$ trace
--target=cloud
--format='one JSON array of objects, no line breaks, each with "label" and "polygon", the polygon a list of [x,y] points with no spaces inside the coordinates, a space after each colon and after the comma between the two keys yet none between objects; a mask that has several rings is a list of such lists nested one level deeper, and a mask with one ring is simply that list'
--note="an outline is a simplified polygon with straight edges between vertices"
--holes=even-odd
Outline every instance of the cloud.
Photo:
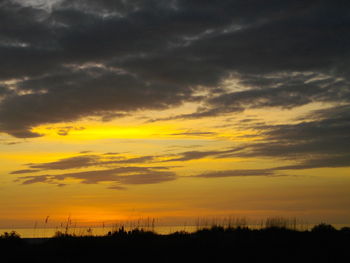
[{"label": "cloud", "polygon": [[221,150],[201,151],[188,151],[177,154],[178,157],[170,158],[166,160],[162,161],[165,162],[183,161],[187,161],[196,160],[208,157],[219,157],[225,154],[229,154],[227,155],[233,154],[242,150],[245,147],[241,146],[243,147],[236,147],[231,149],[225,150]]},{"label": "cloud", "polygon": [[150,162],[155,161],[156,157],[154,156],[142,156],[140,157],[130,158],[118,160],[110,161],[106,161],[105,164],[127,164],[142,163],[146,163]]},{"label": "cloud", "polygon": [[183,161],[187,161],[200,159],[211,156],[216,155],[219,153],[221,153],[221,151],[186,151],[186,152],[179,153],[180,157],[171,158],[163,161],[166,162]]},{"label": "cloud", "polygon": [[278,107],[284,109],[289,109],[315,102],[325,102],[350,103],[350,81],[332,76],[322,74],[293,72],[295,73],[289,74],[265,75],[261,76],[257,75],[241,75],[239,83],[240,87],[246,89],[242,91],[225,92],[208,98],[204,103],[205,106],[199,107],[196,112],[151,120],[152,121],[161,121],[177,119],[194,119],[208,117],[212,117],[229,113],[238,113],[248,109],[256,109],[270,107]]},{"label": "cloud", "polygon": [[125,190],[128,188],[124,187],[123,187],[119,185],[114,185],[109,187],[108,188],[108,189],[117,190]]},{"label": "cloud", "polygon": [[[275,107],[290,108],[315,102],[349,103],[349,50],[350,38],[347,2],[321,1],[296,2],[271,0],[267,1],[252,0],[248,6],[244,0],[231,1],[224,0],[217,3],[194,0],[160,1],[84,1],[78,0],[47,2],[43,9],[42,1],[29,1],[25,6],[16,1],[1,1],[0,18],[0,54],[2,61],[0,68],[0,82],[15,80],[15,84],[11,84],[12,92],[3,95],[3,87],[0,91],[0,131],[21,138],[42,136],[30,130],[37,125],[73,121],[90,116],[98,116],[104,121],[125,116],[139,110],[154,109],[161,110],[178,106],[185,102],[196,102],[202,105],[196,112],[176,117],[185,118],[209,117],[234,112],[239,112],[247,108]],[[246,90],[226,90],[221,87],[224,79],[234,76]],[[207,91],[208,96],[196,96],[196,91]],[[7,92],[10,84],[5,84]]]},{"label": "cloud", "polygon": [[0,84],[0,103],[1,101],[1,100],[5,98],[5,97],[10,95],[13,94],[13,91],[12,91],[6,87],[5,86],[1,86]]},{"label": "cloud", "polygon": [[177,161],[185,161],[196,160],[209,157],[212,158],[235,158],[239,157],[248,158],[270,158],[279,159],[283,161],[295,161],[294,165],[276,167],[270,169],[279,170],[304,169],[331,167],[350,167],[350,136],[348,131],[350,130],[350,106],[345,105],[341,106],[337,106],[311,112],[297,120],[293,124],[273,125],[268,125],[264,123],[244,122],[249,128],[258,132],[260,139],[257,141],[249,142],[223,150],[197,151],[188,151],[180,153],[175,157],[169,158],[164,162]]},{"label": "cloud", "polygon": [[82,127],[79,127],[67,126],[65,127],[60,127],[58,131],[57,132],[58,135],[62,136],[66,136],[68,135],[70,131],[74,130],[75,131],[83,130],[86,128]]},{"label": "cloud", "polygon": [[19,178],[15,180],[15,182],[19,182],[19,181],[23,180],[22,184],[25,185],[27,185],[37,183],[44,183],[42,182],[48,183],[52,183],[52,182],[49,177],[50,176],[44,175],[38,175],[36,176],[31,176],[19,177]]},{"label": "cloud", "polygon": [[[94,184],[102,182],[112,182],[123,185],[160,183],[177,179],[177,175],[168,166],[156,166],[150,167],[138,166],[120,167],[121,164],[135,164],[177,162],[183,162],[208,158],[234,158],[238,157],[251,158],[270,158],[293,162],[292,164],[282,165],[264,169],[247,169],[219,171],[207,171],[194,177],[211,178],[241,176],[279,176],[279,171],[321,168],[350,167],[350,137],[349,133],[350,127],[350,110],[348,105],[342,105],[314,111],[300,118],[298,122],[292,124],[276,125],[261,125],[253,122],[251,128],[259,130],[263,139],[220,150],[196,151],[187,151],[178,153],[153,156],[149,155],[132,157],[126,157],[117,153],[97,154],[85,154],[61,159],[54,162],[27,164],[27,169],[13,171],[12,174],[40,173],[50,170],[62,170],[86,168],[90,168],[90,171],[73,172],[58,174],[42,174],[30,176],[22,176],[16,179],[24,184],[43,183],[59,183],[68,179],[75,179],[85,184]],[[105,169],[96,169],[104,166]]]},{"label": "cloud", "polygon": [[293,165],[287,165],[274,168],[276,170],[298,170],[303,169],[324,168],[330,168],[345,167],[349,167],[350,165],[350,154],[340,155],[342,154],[338,155],[334,154],[336,155],[327,156],[316,158],[308,159],[300,162],[300,163]]},{"label": "cloud", "polygon": [[23,143],[23,141],[11,141],[4,139],[6,140],[1,140],[0,138],[0,144],[5,145],[15,145]]},{"label": "cloud", "polygon": [[340,80],[329,76],[325,79],[318,79],[322,77],[315,74],[295,74],[291,76],[282,74],[282,76],[268,77],[261,77],[260,80],[255,80],[257,84],[253,85],[246,79],[242,81],[242,84],[250,84],[250,89],[245,91],[226,93],[213,98],[208,101],[208,104],[214,107],[221,107],[226,108],[232,105],[239,106],[249,108],[276,107],[287,108],[291,108],[317,101],[328,101],[349,102],[350,95],[349,82],[344,80]]},{"label": "cloud", "polygon": [[350,166],[350,136],[348,131],[350,130],[350,108],[347,104],[314,111],[302,117],[291,124],[270,125],[247,121],[249,128],[258,131],[260,139],[253,142],[247,142],[223,149],[204,150],[202,151],[197,150],[185,151],[175,154],[151,155],[127,157],[116,154],[92,154],[80,155],[59,160],[54,162],[31,164],[26,165],[28,169],[13,171],[12,174],[30,173],[35,171],[54,170],[75,169],[87,167],[110,167],[126,164],[163,163],[172,162],[184,162],[208,158],[269,158],[278,159],[284,161],[293,161],[295,164],[281,166],[273,168],[276,170],[297,169],[306,169],[326,167],[346,167]]},{"label": "cloud", "polygon": [[23,170],[18,170],[10,172],[10,174],[19,174],[34,173],[38,171],[39,170],[31,169],[21,169]]},{"label": "cloud", "polygon": [[202,136],[215,135],[218,133],[214,132],[210,132],[194,131],[187,131],[185,132],[180,132],[171,134],[171,135],[180,136],[184,135],[187,136]]},{"label": "cloud", "polygon": [[349,112],[350,106],[344,107],[337,107],[315,112],[320,115],[317,120],[305,121],[295,124],[280,125],[270,126],[266,126],[264,134],[268,139],[269,147],[266,143],[258,144],[251,151],[272,156],[279,155],[284,151],[284,155],[307,154],[345,154],[349,153],[349,142],[350,136],[347,131],[350,127],[350,116]]},{"label": "cloud", "polygon": [[46,170],[58,170],[73,169],[99,165],[100,157],[96,155],[84,155],[82,156],[77,156],[66,158],[53,162],[44,163],[38,164],[28,164],[28,168],[29,167],[33,169]]},{"label": "cloud", "polygon": [[61,159],[57,161],[44,163],[30,163],[25,165],[31,169],[26,169],[13,171],[9,174],[18,174],[31,173],[50,170],[63,170],[84,168],[91,167],[106,167],[115,166],[121,164],[141,164],[148,163],[156,161],[156,156],[148,156],[132,157],[128,158],[123,156],[118,155],[114,153],[108,154],[100,154],[102,155],[95,154],[88,154],[75,156]]},{"label": "cloud", "polygon": [[262,141],[246,144],[243,149],[236,152],[229,152],[219,155],[218,158],[242,157],[251,158],[259,157],[262,158],[277,158],[283,160],[287,160],[297,162],[293,165],[275,167],[276,170],[321,168],[326,167],[350,167],[350,137],[349,133],[350,125],[350,110],[349,106],[337,106],[335,107],[315,111],[302,118],[300,122],[295,124],[255,126],[255,128],[260,130],[260,136],[265,137]]},{"label": "cloud", "polygon": [[[102,73],[102,76],[91,76],[85,73],[77,73],[76,76],[69,76],[61,78],[57,76],[27,81],[25,88],[30,89],[31,86],[41,89],[41,81],[44,81],[43,90],[46,86],[50,87],[47,92],[38,94],[35,93],[26,95],[6,97],[2,102],[0,108],[0,129],[17,137],[41,136],[30,132],[31,127],[44,123],[50,123],[70,121],[88,116],[104,116],[112,110],[119,111],[129,111],[147,109],[164,109],[170,106],[178,105],[184,100],[187,95],[191,96],[191,90],[187,91],[159,85],[149,86],[144,82],[130,75],[121,75],[109,73]],[[31,104],[31,110],[25,109]]]},{"label": "cloud", "polygon": [[[25,169],[13,171],[9,174],[18,175],[36,173],[35,175],[18,176],[15,181],[25,185],[39,183],[43,183],[54,184],[58,186],[66,185],[67,179],[72,179],[84,184],[97,184],[102,182],[115,183],[117,184],[110,186],[110,189],[127,189],[122,185],[154,184],[176,180],[177,176],[175,172],[171,171],[172,166],[153,166],[147,167],[138,165],[148,163],[157,162],[157,156],[149,156],[127,157],[121,155],[117,153],[95,154],[91,154],[91,152],[83,152],[76,156],[60,159],[54,162],[38,163],[29,163],[25,165],[30,169]],[[63,170],[74,170],[71,172],[65,172],[60,174],[42,173],[49,171],[61,171]],[[120,166],[123,165],[130,165],[135,163],[139,166]],[[77,171],[75,170],[84,168],[84,171]]]},{"label": "cloud", "polygon": [[269,169],[251,169],[253,170],[247,169],[244,169],[240,170],[233,170],[215,171],[211,171],[196,175],[193,177],[210,178],[232,177],[259,176],[276,176],[275,172],[273,170]]},{"label": "cloud", "polygon": [[102,170],[98,170],[79,172],[68,173],[53,175],[48,174],[44,175],[26,176],[20,177],[15,181],[20,181],[21,183],[26,185],[30,184],[39,183],[45,183],[62,184],[59,182],[63,181],[63,182],[67,179],[75,179],[84,184],[97,184],[103,182],[112,182],[121,184],[125,185],[148,184],[153,184],[176,180],[177,177],[175,173],[168,171],[164,171],[165,167],[119,167],[117,168]]},{"label": "cloud", "polygon": [[12,0],[13,2],[24,6],[31,7],[38,9],[42,9],[48,12],[51,11],[54,6],[63,1],[64,0],[30,0],[24,1],[16,0]]}]

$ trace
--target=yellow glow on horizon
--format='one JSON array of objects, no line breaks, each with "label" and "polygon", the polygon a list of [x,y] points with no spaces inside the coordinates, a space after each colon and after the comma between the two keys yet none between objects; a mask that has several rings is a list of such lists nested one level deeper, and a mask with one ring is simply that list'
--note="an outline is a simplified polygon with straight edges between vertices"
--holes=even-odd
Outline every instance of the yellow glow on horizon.
[{"label": "yellow glow on horizon", "polygon": [[33,133],[34,132],[41,134],[45,134],[45,138],[49,139],[51,138],[55,139],[60,138],[60,139],[77,140],[89,140],[111,138],[120,138],[124,139],[141,138],[152,138],[158,136],[164,136],[168,134],[173,128],[169,125],[158,126],[144,125],[135,126],[130,125],[126,126],[118,125],[114,125],[88,124],[84,125],[84,129],[73,129],[67,132],[68,134],[65,136],[59,135],[58,132],[65,125],[61,125],[49,126],[39,126],[33,129]]},{"label": "yellow glow on horizon", "polygon": [[181,122],[173,122],[169,123],[133,125],[123,126],[111,123],[103,125],[97,124],[90,124],[84,125],[84,129],[73,129],[67,132],[67,135],[63,136],[58,133],[63,125],[47,126],[41,126],[35,127],[32,131],[45,136],[40,139],[43,141],[49,141],[56,140],[73,142],[90,140],[113,139],[151,139],[166,140],[171,139],[175,141],[182,139],[218,140],[237,141],[252,141],[261,139],[263,138],[253,131],[238,131],[234,129],[220,129],[214,130],[207,127],[203,127],[203,130],[198,130],[184,129],[180,127]]}]

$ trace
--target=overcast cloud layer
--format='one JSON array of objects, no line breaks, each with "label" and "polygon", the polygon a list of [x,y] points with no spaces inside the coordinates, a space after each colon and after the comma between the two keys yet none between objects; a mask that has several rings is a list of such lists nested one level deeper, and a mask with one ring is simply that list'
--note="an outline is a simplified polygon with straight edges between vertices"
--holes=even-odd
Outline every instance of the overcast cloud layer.
[{"label": "overcast cloud layer", "polygon": [[[81,1],[77,0],[45,1],[18,1],[2,0],[0,4],[0,80],[0,131],[22,138],[41,136],[30,131],[36,125],[76,120],[86,116],[119,117],[137,110],[170,108],[188,101],[197,101],[203,103],[198,111],[179,118],[194,118],[219,115],[224,113],[241,111],[247,108],[276,107],[291,108],[317,101],[348,104],[350,99],[349,82],[350,11],[349,1],[295,1],[225,0],[216,2],[198,0],[150,1]],[[226,91],[220,88],[222,81],[231,76],[238,78],[245,91]],[[198,97],[194,95],[199,88],[208,90],[208,97]]]}]

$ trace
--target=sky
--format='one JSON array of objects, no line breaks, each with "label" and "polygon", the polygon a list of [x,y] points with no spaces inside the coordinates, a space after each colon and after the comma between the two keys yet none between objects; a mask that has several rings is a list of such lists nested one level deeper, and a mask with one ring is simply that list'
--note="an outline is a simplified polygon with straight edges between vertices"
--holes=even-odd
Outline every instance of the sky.
[{"label": "sky", "polygon": [[350,1],[318,0],[301,1],[289,0],[223,0],[217,1],[195,0],[27,0],[0,0],[0,227],[32,226],[34,222],[43,223],[48,215],[53,223],[61,222],[69,216],[81,224],[152,217],[171,224],[181,224],[197,218],[243,217],[253,220],[278,216],[303,220],[312,223],[350,224],[350,30]]}]

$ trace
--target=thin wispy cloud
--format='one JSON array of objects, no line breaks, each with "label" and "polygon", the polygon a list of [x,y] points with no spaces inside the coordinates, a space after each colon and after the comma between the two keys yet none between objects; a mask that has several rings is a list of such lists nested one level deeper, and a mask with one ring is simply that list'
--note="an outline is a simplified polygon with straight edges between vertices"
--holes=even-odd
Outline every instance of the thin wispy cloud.
[{"label": "thin wispy cloud", "polygon": [[149,163],[155,161],[157,157],[155,156],[126,157],[121,155],[115,154],[109,153],[111,154],[93,154],[81,155],[60,159],[56,161],[43,163],[32,163],[26,164],[27,167],[32,169],[27,169],[19,170],[11,172],[11,174],[17,174],[30,173],[51,170],[60,170],[77,169],[91,167],[109,167],[118,165],[123,164],[140,164]]},{"label": "thin wispy cloud", "polygon": [[245,169],[247,170],[242,169],[244,170],[232,170],[214,171],[208,172],[196,175],[193,177],[206,178],[213,178],[232,177],[236,177],[255,176],[276,176],[276,175],[273,170],[267,169],[257,169],[253,170]]},{"label": "thin wispy cloud", "polygon": [[23,176],[16,179],[17,182],[21,182],[21,184],[27,185],[37,183],[45,183],[61,185],[67,179],[75,179],[84,184],[97,184],[103,182],[116,183],[126,185],[153,184],[176,180],[177,177],[175,173],[169,171],[164,167],[119,167],[117,168],[101,170],[93,170],[81,172],[77,172],[58,174],[50,174],[30,176]]}]

